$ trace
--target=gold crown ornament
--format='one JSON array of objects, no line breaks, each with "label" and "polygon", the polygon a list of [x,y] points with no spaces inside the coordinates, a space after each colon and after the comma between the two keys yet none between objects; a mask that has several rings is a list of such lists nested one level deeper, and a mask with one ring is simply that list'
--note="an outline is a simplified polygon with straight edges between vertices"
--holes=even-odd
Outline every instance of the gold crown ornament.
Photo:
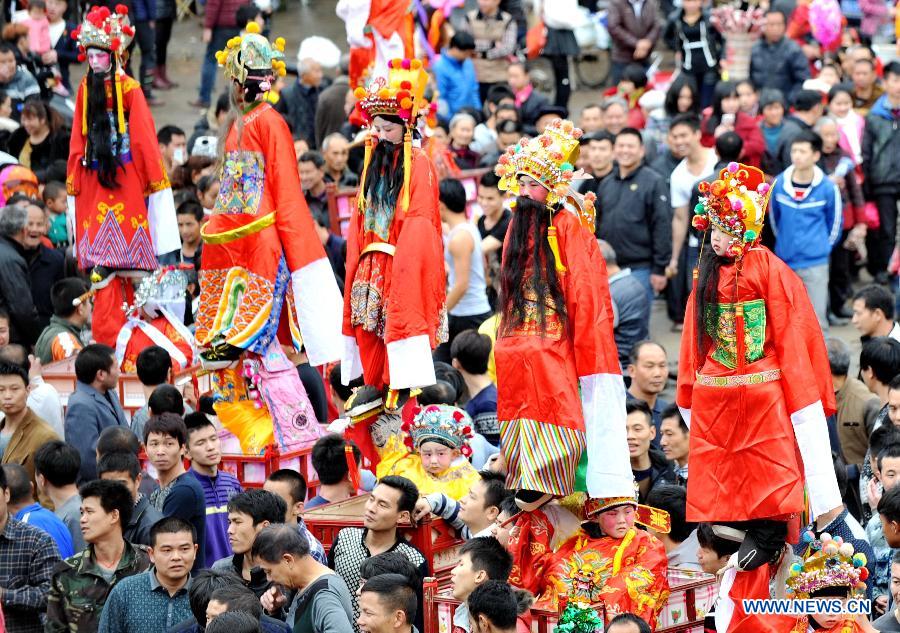
[{"label": "gold crown ornament", "polygon": [[754,167],[732,162],[719,173],[719,178],[711,183],[701,182],[698,186],[701,195],[700,200],[694,209],[695,214],[692,220],[693,227],[700,231],[705,231],[712,225],[733,238],[728,250],[728,255],[737,259],[742,258],[747,249],[760,240],[771,189],[762,171]]},{"label": "gold crown ornament", "polygon": [[119,3],[112,12],[107,6],[92,6],[85,16],[84,21],[71,33],[71,37],[77,41],[79,53],[78,60],[83,62],[86,58],[86,49],[93,48],[109,51],[118,56],[129,47],[135,34],[135,30],[130,23],[128,16],[128,7]]},{"label": "gold crown ornament", "polygon": [[787,595],[793,598],[806,599],[825,589],[834,588],[846,588],[850,597],[863,597],[866,590],[865,581],[868,577],[867,560],[865,555],[861,552],[854,553],[853,543],[844,542],[840,536],[834,537],[824,532],[818,539],[810,529],[803,534],[802,540],[807,546],[803,559],[791,564],[786,590]]},{"label": "gold crown ornament", "polygon": [[[252,21],[245,26],[245,34],[232,37],[226,44],[226,48],[217,52],[215,56],[219,66],[224,67],[226,77],[244,85],[249,72],[264,72],[264,81],[271,71],[271,77],[286,75],[286,65],[284,61],[285,40],[281,37],[275,39],[274,43],[270,43],[268,39],[261,35],[259,26],[256,22]],[[263,87],[264,93],[268,89]]]}]

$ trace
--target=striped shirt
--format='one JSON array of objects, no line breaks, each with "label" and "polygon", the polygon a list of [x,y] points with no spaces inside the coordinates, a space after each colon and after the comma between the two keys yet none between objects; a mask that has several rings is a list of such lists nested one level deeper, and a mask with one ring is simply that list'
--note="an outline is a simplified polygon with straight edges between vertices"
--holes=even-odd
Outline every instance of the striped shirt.
[{"label": "striped shirt", "polygon": [[103,608],[98,633],[157,633],[168,629],[183,621],[193,617],[188,598],[188,592],[190,581],[173,596],[158,581],[153,568],[145,572],[122,579],[113,588]]},{"label": "striped shirt", "polygon": [[205,560],[210,563],[232,555],[230,543],[227,535],[228,519],[227,505],[231,498],[243,491],[242,487],[238,479],[231,473],[219,470],[214,478],[198,473],[192,467],[188,472],[194,476],[201,486],[204,492],[206,511],[206,531]]}]

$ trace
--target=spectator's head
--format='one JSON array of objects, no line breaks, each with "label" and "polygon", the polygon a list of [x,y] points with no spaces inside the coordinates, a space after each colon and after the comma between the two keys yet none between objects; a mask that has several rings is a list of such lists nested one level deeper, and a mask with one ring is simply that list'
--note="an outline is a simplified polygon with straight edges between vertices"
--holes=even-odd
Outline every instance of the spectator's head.
[{"label": "spectator's head", "polygon": [[737,89],[740,106],[740,110],[753,116],[757,115],[759,96],[752,82],[748,78],[737,82]]},{"label": "spectator's head", "polygon": [[419,586],[422,580],[419,576],[419,571],[406,556],[396,551],[388,551],[365,559],[360,566],[360,585],[355,592],[358,596],[367,580],[383,574],[399,574],[406,578],[408,584],[413,587]]},{"label": "spectator's head", "polygon": [[51,212],[58,214],[66,212],[67,196],[65,183],[57,181],[50,181],[45,184],[41,193],[43,202]]},{"label": "spectator's head", "polygon": [[215,426],[204,413],[196,411],[186,415],[184,421],[186,432],[186,457],[191,460],[193,468],[202,474],[212,475],[216,473],[222,457],[218,432]]},{"label": "spectator's head", "polygon": [[467,524],[473,533],[477,533],[487,529],[496,522],[500,514],[502,502],[508,495],[505,485],[505,477],[498,473],[487,471],[479,471],[480,479],[470,486],[469,492],[459,501],[459,518]]},{"label": "spectator's head", "polygon": [[499,178],[493,171],[489,171],[481,176],[479,183],[477,197],[477,201],[482,210],[483,214],[488,218],[500,218],[504,209],[503,204],[504,198],[502,194],[499,190]]},{"label": "spectator's head", "polygon": [[[208,633],[262,633],[263,629],[261,627],[259,618],[244,610],[227,611],[208,621],[205,631]],[[253,595],[251,590],[241,587],[246,591]]]},{"label": "spectator's head", "polygon": [[523,131],[522,127],[518,120],[508,119],[499,119],[500,114],[509,111],[507,107],[503,106],[497,110],[498,120],[496,125],[497,139],[497,147],[501,152],[514,145],[521,139]]},{"label": "spectator's head", "polygon": [[305,478],[296,470],[285,468],[273,472],[265,481],[263,489],[281,498],[285,504],[286,510],[283,522],[289,524],[296,524],[302,515],[307,494],[307,484]]},{"label": "spectator's head", "polygon": [[870,59],[862,58],[856,60],[853,64],[851,72],[851,78],[855,92],[867,92],[876,83],[877,77],[874,62]]},{"label": "spectator's head", "polygon": [[500,0],[478,0],[477,3],[479,10],[483,15],[488,16],[492,16],[496,14],[501,4]]},{"label": "spectator's head", "polygon": [[603,128],[618,138],[619,133],[626,129],[628,110],[628,102],[620,96],[613,96],[607,98],[602,102],[601,107],[603,114]]},{"label": "spectator's head", "polygon": [[840,66],[835,61],[825,61],[822,66],[816,79],[822,82],[830,88],[835,86],[841,82],[843,78],[843,73]]},{"label": "spectator's head", "polygon": [[176,212],[179,234],[183,245],[188,245],[193,246],[200,243],[201,235],[201,227],[204,217],[204,210],[202,205],[198,199],[190,198],[178,205]]},{"label": "spectator's head", "polygon": [[34,503],[34,487],[28,472],[21,464],[11,463],[3,464],[2,468],[5,472],[9,494],[8,506],[11,513],[16,513],[24,507]]},{"label": "spectator's head", "polygon": [[645,151],[642,137],[639,131],[633,128],[625,128],[616,134],[614,146],[614,156],[620,170],[633,171],[639,167],[644,157]]},{"label": "spectator's head", "polygon": [[250,551],[257,534],[270,525],[283,523],[287,511],[285,502],[281,497],[269,491],[257,489],[249,489],[236,495],[230,499],[227,506],[228,514],[228,524],[227,533],[232,550],[236,554],[244,554]]},{"label": "spectator's head", "polygon": [[691,113],[677,115],[672,119],[669,129],[669,145],[670,149],[674,155],[687,157],[698,150],[701,146],[701,136],[700,121],[698,117]]},{"label": "spectator's head", "polygon": [[668,363],[665,349],[659,343],[649,340],[637,342],[632,348],[629,357],[628,373],[632,380],[631,391],[636,397],[647,397],[659,395],[664,390],[668,376]]},{"label": "spectator's head", "polygon": [[802,130],[792,139],[790,149],[791,163],[796,170],[810,170],[814,167],[821,156],[822,146],[822,139],[814,132],[807,130]]},{"label": "spectator's head", "polygon": [[689,460],[690,440],[689,429],[677,405],[672,404],[661,412],[660,435],[660,445],[668,460],[672,461],[679,465],[687,465]]},{"label": "spectator's head", "polygon": [[245,29],[247,24],[251,22],[256,22],[261,29],[265,30],[265,17],[262,12],[256,4],[251,2],[243,5],[238,8],[236,15],[236,25],[242,29]]},{"label": "spectator's head", "polygon": [[862,337],[873,337],[889,335],[894,326],[894,294],[883,286],[872,284],[862,288],[854,295],[852,303],[852,322]]},{"label": "spectator's head", "polygon": [[612,269],[618,272],[619,268],[617,262],[617,256],[615,251],[611,244],[604,240],[598,238],[598,244],[603,258],[606,264],[608,272]]},{"label": "spectator's head", "polygon": [[772,88],[766,88],[761,91],[759,102],[764,124],[769,127],[777,127],[781,125],[783,121],[786,109],[786,101],[784,95],[780,90]]},{"label": "spectator's head", "polygon": [[838,122],[832,116],[821,116],[816,122],[814,126],[813,131],[820,137],[822,145],[822,153],[827,154],[831,154],[837,151],[840,137],[840,128]]},{"label": "spectator's head", "polygon": [[155,388],[148,399],[148,405],[151,415],[160,415],[164,413],[173,413],[183,417],[185,410],[183,397],[176,387],[170,384],[161,384]]},{"label": "spectator's head", "polygon": [[[710,120],[710,123],[723,120],[723,115],[731,115],[733,121],[740,108],[740,104],[737,94],[737,83],[730,81],[724,81],[716,84],[714,91],[712,107],[713,116]],[[714,130],[708,130],[710,133]]]},{"label": "spectator's head", "polygon": [[783,38],[786,30],[786,16],[782,11],[775,9],[769,9],[765,15],[765,21],[763,31],[765,39],[770,43],[777,43]]},{"label": "spectator's head", "polygon": [[100,480],[112,481],[120,483],[128,489],[135,503],[140,495],[140,486],[142,479],[142,473],[139,459],[131,452],[112,452],[103,455],[97,462],[97,472]]},{"label": "spectator's head", "polygon": [[[213,209],[220,189],[221,181],[214,175],[200,177],[197,184],[197,192],[198,200],[201,205],[201,216],[197,218],[198,222],[202,222],[205,213],[204,209]],[[176,212],[180,214],[181,206]],[[196,214],[196,207],[191,207],[194,211]],[[184,241],[184,234],[182,238]]]},{"label": "spectator's head", "polygon": [[[229,584],[212,591],[205,614],[207,626],[215,619],[228,612],[240,612],[249,614],[258,622],[263,613],[261,603],[252,590],[242,584]],[[237,633],[232,630],[222,629],[226,633]]]},{"label": "spectator's head", "polygon": [[853,106],[853,87],[849,84],[838,84],[831,88],[828,95],[828,113],[832,116],[842,119],[848,115]]},{"label": "spectator's head", "polygon": [[411,629],[417,613],[417,599],[414,589],[407,582],[404,576],[397,574],[385,574],[369,578],[361,590],[359,598],[359,615],[357,624],[362,633],[408,633]]},{"label": "spectator's head", "polygon": [[630,613],[622,613],[612,619],[605,629],[605,633],[651,633],[652,630],[647,622],[637,615]]},{"label": "spectator's head", "polygon": [[459,112],[450,119],[448,130],[450,142],[452,148],[467,148],[473,139],[476,122],[475,117],[466,112]]},{"label": "spectator's head", "polygon": [[75,361],[75,372],[78,382],[91,386],[102,393],[115,389],[118,385],[119,373],[119,368],[113,349],[105,345],[94,343],[86,346],[79,351]]},{"label": "spectator's head", "polygon": [[50,488],[60,489],[75,485],[80,470],[81,460],[79,452],[66,442],[59,440],[51,440],[40,446],[34,454],[34,462],[35,478],[39,491],[46,490]]},{"label": "spectator's head", "polygon": [[875,471],[879,480],[885,490],[893,489],[900,480],[900,444],[896,443],[891,443],[880,450],[877,459],[877,471]]},{"label": "spectator's head", "polygon": [[329,372],[328,380],[328,384],[330,388],[333,402],[338,411],[343,411],[346,402],[352,394],[354,389],[363,385],[362,376],[350,381],[350,384],[344,385],[341,380],[341,370],[340,363],[336,363]]},{"label": "spectator's head", "polygon": [[873,430],[869,437],[869,450],[870,466],[873,473],[878,473],[878,455],[887,447],[894,444],[900,444],[900,428],[892,424],[883,425]]},{"label": "spectator's head", "polygon": [[190,586],[188,590],[188,598],[191,611],[197,623],[202,626],[207,622],[206,611],[213,592],[221,588],[231,586],[243,587],[241,579],[231,571],[221,571],[209,569],[204,569],[192,575]]},{"label": "spectator's head", "polygon": [[698,114],[700,104],[696,82],[692,76],[686,73],[680,73],[672,82],[667,90],[664,105],[664,110],[668,116],[673,117],[679,114],[689,113]]},{"label": "spectator's head", "polygon": [[8,314],[4,309],[0,308],[0,347],[7,346],[10,340],[10,318]]},{"label": "spectator's head", "polygon": [[460,181],[453,178],[445,178],[439,182],[439,208],[442,221],[446,222],[451,221],[464,221],[465,217],[467,198],[465,189]]},{"label": "spectator's head", "polygon": [[[29,240],[26,236],[28,223],[28,212],[26,207],[14,204],[8,204],[0,209],[0,235],[4,236],[16,242],[24,248]],[[0,60],[0,65],[2,65],[2,60]]]},{"label": "spectator's head", "polygon": [[155,567],[157,576],[163,585],[179,585],[189,576],[196,557],[198,547],[195,529],[190,523],[176,516],[169,516],[160,520],[151,527],[150,532],[151,546],[149,550],[150,560]]},{"label": "spectator's head", "polygon": [[697,527],[697,537],[699,545],[697,552],[697,558],[703,571],[710,574],[715,574],[726,565],[730,556],[739,549],[740,543],[717,536],[713,530],[712,523],[700,523]]},{"label": "spectator's head", "polygon": [[622,96],[629,97],[637,90],[645,88],[647,84],[647,76],[646,71],[641,64],[631,63],[626,66],[622,72],[622,76],[617,85],[617,93]]},{"label": "spectator's head", "polygon": [[346,170],[349,156],[349,144],[345,136],[339,133],[332,133],[324,138],[322,142],[322,155],[325,161],[327,171],[337,174],[342,174]]},{"label": "spectator's head", "polygon": [[446,52],[454,59],[458,61],[469,59],[473,56],[476,47],[474,38],[469,32],[465,31],[459,30],[450,39]]},{"label": "spectator's head", "polygon": [[578,127],[586,134],[592,133],[602,129],[602,111],[599,104],[595,103],[590,103],[582,108],[579,117]]},{"label": "spectator's head", "polygon": [[17,70],[17,64],[15,50],[14,46],[7,42],[0,42],[0,84],[4,87],[12,81],[16,74]]},{"label": "spectator's head", "polygon": [[183,129],[173,125],[166,125],[159,129],[157,133],[157,138],[160,152],[166,165],[170,167],[174,167],[183,164],[187,159],[187,138]]},{"label": "spectator's head", "polygon": [[583,146],[587,151],[586,159],[593,175],[598,176],[604,175],[611,170],[613,161],[615,137],[608,130],[601,130],[587,135],[586,143]]},{"label": "spectator's head", "polygon": [[826,340],[826,346],[831,373],[833,378],[846,379],[849,374],[850,364],[851,360],[850,355],[850,349],[846,342],[835,337],[828,337]]},{"label": "spectator's head", "polygon": [[487,580],[473,589],[467,600],[470,630],[474,633],[511,633],[517,630],[518,608],[518,599],[512,587],[504,580]]},{"label": "spectator's head", "polygon": [[51,24],[58,22],[64,18],[67,8],[67,2],[64,0],[46,0],[46,10],[48,19]]},{"label": "spectator's head", "polygon": [[100,542],[112,537],[118,540],[127,528],[131,519],[135,501],[131,492],[120,482],[108,480],[95,480],[80,486],[79,493],[82,499],[80,525],[85,541],[90,544]]},{"label": "spectator's head", "polygon": [[323,71],[321,63],[314,59],[310,58],[305,58],[298,60],[297,70],[299,81],[306,86],[317,87],[322,83],[323,75]]},{"label": "spectator's head", "polygon": [[824,113],[824,109],[822,93],[816,90],[806,89],[801,89],[795,95],[793,101],[793,107],[795,114],[803,114],[807,115],[810,122],[813,122]]},{"label": "spectator's head", "polygon": [[651,489],[647,497],[647,504],[651,507],[663,510],[669,513],[671,520],[671,531],[667,534],[651,530],[649,531],[664,543],[667,553],[687,540],[698,524],[686,521],[686,491],[684,487],[672,484],[660,484]]},{"label": "spectator's head", "polygon": [[648,404],[642,400],[631,400],[626,402],[626,410],[627,440],[630,458],[634,464],[643,459],[649,452],[652,441],[656,436],[656,429],[652,420],[652,413]]},{"label": "spectator's head", "polygon": [[316,191],[324,184],[325,174],[325,161],[321,154],[315,151],[310,150],[303,153],[298,160],[299,173],[301,180],[301,185],[304,192]]},{"label": "spectator's head", "polygon": [[485,375],[488,370],[488,366],[492,345],[490,337],[480,333],[474,329],[464,331],[457,335],[451,346],[452,365],[465,374],[474,376]]},{"label": "spectator's head", "polygon": [[900,427],[900,373],[890,381],[888,388],[888,394],[887,398],[888,416],[890,420],[895,426]]},{"label": "spectator's head", "polygon": [[892,103],[896,105],[900,100],[900,61],[893,60],[884,67],[884,83],[885,91]]},{"label": "spectator's head", "polygon": [[401,522],[411,522],[413,510],[420,493],[415,484],[405,477],[390,475],[380,479],[365,503],[365,511],[363,519],[364,526],[371,531],[383,532],[394,531]]},{"label": "spectator's head", "polygon": [[261,530],[256,536],[252,544],[251,555],[255,563],[264,570],[270,581],[288,588],[296,588],[301,585],[296,574],[305,559],[309,560],[310,547],[308,539],[301,535],[295,526],[283,524],[269,526]]},{"label": "spectator's head", "polygon": [[488,580],[507,581],[513,564],[512,556],[496,538],[492,536],[472,538],[465,542],[460,550],[458,564],[451,570],[452,592],[454,598],[461,601],[466,600],[474,588]]},{"label": "spectator's head", "polygon": [[[515,92],[521,91],[528,86],[531,82],[528,65],[525,62],[517,61],[507,65],[507,81],[511,89]],[[6,82],[2,78],[0,74],[0,82]],[[0,62],[2,62],[2,57],[0,57]],[[14,67],[13,72],[14,75]]]},{"label": "spectator's head", "polygon": [[894,552],[891,560],[890,591],[894,604],[898,604],[900,600],[900,552]]},{"label": "spectator's head", "polygon": [[153,387],[167,383],[170,376],[172,365],[172,361],[169,353],[161,346],[152,345],[144,349],[139,353],[135,362],[136,370],[137,375],[142,384],[148,387]]},{"label": "spectator's head", "polygon": [[865,384],[874,394],[882,390],[886,391],[891,380],[900,373],[900,342],[886,336],[879,336],[866,341],[863,345],[860,357],[860,373]]},{"label": "spectator's head", "polygon": [[118,426],[109,427],[101,431],[98,440],[96,450],[98,460],[106,454],[117,452],[126,452],[138,456],[141,449],[141,441],[129,427],[116,425]]},{"label": "spectator's head", "polygon": [[[336,434],[328,434],[318,439],[313,446],[311,454],[311,461],[322,485],[334,486],[342,483],[347,485],[348,489],[352,487],[349,480],[349,470],[347,459],[346,446],[351,445],[353,457],[358,467],[361,459],[361,453],[358,447]],[[354,494],[356,490],[350,490],[348,494]]]},{"label": "spectator's head", "polygon": [[81,298],[88,292],[88,285],[81,278],[71,277],[59,280],[51,287],[51,302],[53,306],[54,315],[67,320],[80,327],[89,322],[92,312],[92,302],[90,298]]},{"label": "spectator's head", "polygon": [[149,418],[144,427],[144,444],[149,461],[159,473],[176,473],[183,469],[183,462],[187,432],[182,417],[174,413],[164,413],[159,415],[154,415]]},{"label": "spectator's head", "polygon": [[0,361],[0,409],[7,418],[19,420],[26,413],[28,392],[28,373],[21,365],[11,363],[7,361]]},{"label": "spectator's head", "polygon": [[877,509],[881,519],[884,537],[889,547],[894,548],[900,548],[900,485],[885,492],[878,504]]}]

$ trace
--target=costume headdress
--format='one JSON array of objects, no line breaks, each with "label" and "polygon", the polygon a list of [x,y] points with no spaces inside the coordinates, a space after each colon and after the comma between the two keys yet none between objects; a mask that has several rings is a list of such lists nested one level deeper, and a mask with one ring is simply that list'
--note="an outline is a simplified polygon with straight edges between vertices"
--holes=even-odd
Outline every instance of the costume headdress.
[{"label": "costume headdress", "polygon": [[852,597],[862,597],[866,589],[865,581],[868,577],[867,561],[864,553],[855,553],[852,543],[844,542],[840,536],[832,538],[830,534],[824,533],[817,539],[812,531],[807,531],[803,536],[803,540],[808,546],[802,560],[792,564],[787,582],[787,595],[794,598],[806,599],[825,589],[834,588],[845,588]]},{"label": "costume headdress", "polygon": [[[128,49],[135,35],[135,31],[128,18],[128,8],[122,4],[117,4],[114,13],[106,6],[92,6],[83,21],[70,35],[78,42],[78,61],[85,61],[87,49],[92,48],[109,51],[116,61],[112,70],[117,106],[117,121],[119,134],[125,134],[125,124],[122,87],[119,69],[123,52]],[[88,91],[83,89],[82,128],[83,135],[87,135],[87,111]]]},{"label": "costume headdress", "polygon": [[157,316],[162,310],[166,310],[183,319],[185,306],[188,281],[185,271],[174,266],[166,266],[155,271],[142,279],[135,291],[132,305],[124,304],[123,309],[128,316],[137,316],[139,311],[143,309],[152,316]]},{"label": "costume headdress", "polygon": [[[579,155],[579,140],[583,132],[569,120],[557,119],[548,123],[543,133],[533,138],[524,137],[515,145],[509,147],[499,160],[494,172],[500,177],[499,189],[519,196],[519,176],[524,175],[532,178],[549,191],[545,202],[549,206],[569,202],[576,210],[582,225],[593,233],[595,229],[595,216],[594,203],[597,196],[591,191],[583,196],[577,193],[571,186],[578,177],[584,177],[581,172],[576,172],[574,167]],[[565,271],[559,256],[555,226],[548,227],[548,240],[555,257],[556,269],[561,272]]]},{"label": "costume headdress", "polygon": [[[366,88],[359,86],[353,93],[357,99],[356,110],[366,124],[370,125],[376,116],[391,116],[400,118],[406,126],[406,132],[404,138],[404,174],[402,208],[405,212],[409,207],[412,136],[412,131],[420,115],[431,116],[436,112],[436,104],[431,104],[423,97],[429,78],[420,59],[392,59],[389,64],[388,76],[374,78]],[[360,182],[364,188],[373,145],[371,134],[366,139],[364,166]],[[364,204],[363,196],[359,196],[360,209]]]},{"label": "costume headdress", "polygon": [[472,453],[467,441],[472,437],[472,420],[466,412],[458,408],[447,405],[428,405],[424,407],[418,407],[414,412],[414,419],[410,422],[405,422],[401,427],[405,434],[404,442],[411,451],[417,449],[425,442],[437,442],[454,449],[460,450],[463,455],[467,457]]},{"label": "costume headdress", "polygon": [[226,44],[226,48],[217,52],[215,56],[219,66],[225,67],[225,76],[243,86],[249,76],[262,80],[261,89],[264,92],[268,91],[275,76],[283,76],[287,73],[284,58],[285,39],[280,37],[272,43],[260,33],[260,26],[251,20],[245,27],[246,34],[232,37]]},{"label": "costume headdress", "polygon": [[763,172],[756,168],[731,161],[719,174],[719,178],[711,183],[702,182],[698,185],[701,196],[700,201],[695,207],[695,215],[692,220],[693,227],[701,232],[707,230],[711,224],[733,238],[728,254],[736,259],[741,259],[746,249],[760,240],[771,187],[765,181]]},{"label": "costume headdress", "polygon": [[671,518],[668,512],[662,510],[639,504],[638,500],[639,492],[636,482],[634,495],[617,497],[601,498],[590,498],[585,502],[584,513],[586,519],[592,519],[604,512],[626,505],[633,506],[636,510],[635,522],[661,533],[669,533],[671,529]]}]

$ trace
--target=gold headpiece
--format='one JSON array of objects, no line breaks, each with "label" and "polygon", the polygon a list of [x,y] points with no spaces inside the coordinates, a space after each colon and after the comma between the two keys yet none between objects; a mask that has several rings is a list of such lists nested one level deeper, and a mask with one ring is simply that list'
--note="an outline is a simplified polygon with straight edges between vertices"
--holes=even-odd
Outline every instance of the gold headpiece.
[{"label": "gold headpiece", "polygon": [[430,79],[420,59],[393,59],[389,64],[388,77],[376,77],[369,84],[367,88],[359,87],[353,92],[357,100],[357,109],[368,125],[377,115],[400,117],[408,127],[414,127],[419,114],[431,115],[436,109],[436,105],[429,104],[423,95]]},{"label": "gold headpiece", "polygon": [[235,36],[228,41],[225,49],[216,52],[216,59],[219,65],[225,68],[225,76],[242,84],[246,81],[249,71],[262,71],[266,73],[271,72],[273,76],[283,76],[287,73],[284,58],[285,39],[280,37],[271,44],[265,37],[260,34],[260,27],[256,22],[250,21],[246,26],[244,35]]},{"label": "gold headpiece", "polygon": [[124,5],[118,4],[113,12],[106,6],[93,6],[85,16],[84,21],[72,32],[71,37],[77,41],[79,50],[79,60],[84,62],[84,56],[88,48],[95,48],[109,51],[118,56],[129,47],[133,39],[135,32],[128,19],[128,8]]},{"label": "gold headpiece", "polygon": [[803,542],[808,545],[802,561],[795,562],[791,565],[789,577],[787,581],[787,596],[804,599],[828,588],[845,588],[851,596],[862,597],[866,589],[865,581],[868,577],[867,558],[862,552],[855,553],[853,544],[842,540],[840,536],[832,538],[830,534],[824,533],[817,539],[812,531],[807,531],[803,536]]},{"label": "gold headpiece", "polygon": [[634,495],[608,498],[590,498],[585,502],[584,514],[587,519],[591,519],[602,513],[624,505],[632,505],[636,511],[635,522],[661,533],[669,533],[671,529],[671,517],[667,511],[639,504],[638,499],[639,494],[636,481]]}]

